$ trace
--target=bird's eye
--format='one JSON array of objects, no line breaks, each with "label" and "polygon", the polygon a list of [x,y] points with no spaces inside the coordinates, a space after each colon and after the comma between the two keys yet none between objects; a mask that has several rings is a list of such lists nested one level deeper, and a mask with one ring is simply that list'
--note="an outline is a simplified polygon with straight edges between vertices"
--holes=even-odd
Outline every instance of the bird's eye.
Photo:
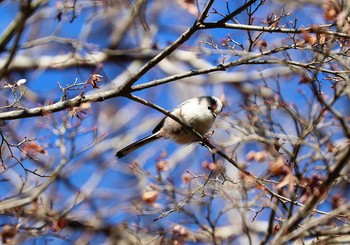
[{"label": "bird's eye", "polygon": [[212,109],[211,106],[208,106],[208,109],[211,110]]}]

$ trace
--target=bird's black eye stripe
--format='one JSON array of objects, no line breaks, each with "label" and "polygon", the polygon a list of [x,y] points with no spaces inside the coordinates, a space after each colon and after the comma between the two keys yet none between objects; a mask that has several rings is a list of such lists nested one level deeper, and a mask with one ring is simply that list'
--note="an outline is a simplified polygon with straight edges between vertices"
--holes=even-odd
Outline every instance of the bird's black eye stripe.
[{"label": "bird's black eye stripe", "polygon": [[208,109],[213,110],[215,110],[217,106],[217,102],[214,98],[210,97],[208,97],[208,101],[210,105],[209,104]]},{"label": "bird's black eye stripe", "polygon": [[209,97],[209,102],[211,105],[215,105],[216,104],[216,100],[211,97]]}]

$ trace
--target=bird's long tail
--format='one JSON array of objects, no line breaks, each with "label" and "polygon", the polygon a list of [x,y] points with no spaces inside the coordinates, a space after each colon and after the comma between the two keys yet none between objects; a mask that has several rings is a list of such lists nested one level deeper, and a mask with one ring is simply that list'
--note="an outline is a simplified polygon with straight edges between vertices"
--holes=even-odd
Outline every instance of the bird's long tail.
[{"label": "bird's long tail", "polygon": [[116,153],[115,157],[121,158],[134,151],[147,144],[156,140],[160,138],[160,137],[157,133],[153,133],[155,134],[150,135],[135,142],[125,147]]}]

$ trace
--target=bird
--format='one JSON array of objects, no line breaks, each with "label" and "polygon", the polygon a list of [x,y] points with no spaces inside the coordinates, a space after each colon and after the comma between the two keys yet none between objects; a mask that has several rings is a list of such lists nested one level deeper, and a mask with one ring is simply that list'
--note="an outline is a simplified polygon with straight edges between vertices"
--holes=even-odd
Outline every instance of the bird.
[{"label": "bird", "polygon": [[[222,102],[216,96],[200,96],[185,101],[173,110],[170,113],[180,119],[184,123],[191,127],[201,135],[204,136],[211,128],[217,116],[222,112],[223,106]],[[115,157],[121,158],[145,145],[161,138],[169,139],[179,144],[188,144],[201,141],[201,139],[186,127],[177,122],[173,119],[171,117],[165,116],[157,125],[153,130],[151,134],[123,148],[116,153]]]}]

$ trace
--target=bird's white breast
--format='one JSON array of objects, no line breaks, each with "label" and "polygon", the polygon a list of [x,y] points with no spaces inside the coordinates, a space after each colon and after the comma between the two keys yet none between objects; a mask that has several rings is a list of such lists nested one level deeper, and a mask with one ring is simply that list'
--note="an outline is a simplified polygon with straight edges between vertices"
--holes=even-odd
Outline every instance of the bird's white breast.
[{"label": "bird's white breast", "polygon": [[[201,101],[189,100],[178,107],[171,113],[178,117],[184,122],[192,127],[199,133],[202,135],[206,134],[212,126],[215,120],[215,118],[212,113],[208,108],[208,103],[204,100]],[[169,117],[164,120],[164,125],[162,128],[162,137],[173,139],[176,143],[185,144],[191,143],[199,139],[193,133],[189,131],[184,127]]]}]

